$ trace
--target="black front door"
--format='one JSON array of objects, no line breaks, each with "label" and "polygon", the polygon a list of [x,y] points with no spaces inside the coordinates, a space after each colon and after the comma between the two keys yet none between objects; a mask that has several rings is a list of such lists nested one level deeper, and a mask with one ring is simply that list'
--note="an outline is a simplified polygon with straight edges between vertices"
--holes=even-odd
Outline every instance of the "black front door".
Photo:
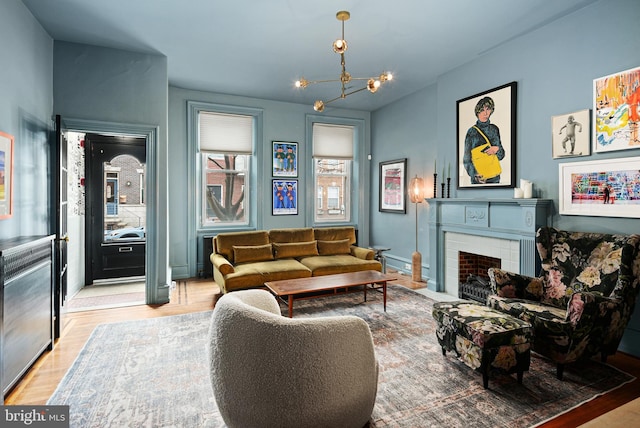
[{"label": "black front door", "polygon": [[146,154],[145,138],[106,136],[87,134],[85,138],[87,178],[86,200],[87,208],[87,243],[86,284],[92,284],[94,280],[141,276],[145,276],[146,222],[146,212],[144,191]]}]

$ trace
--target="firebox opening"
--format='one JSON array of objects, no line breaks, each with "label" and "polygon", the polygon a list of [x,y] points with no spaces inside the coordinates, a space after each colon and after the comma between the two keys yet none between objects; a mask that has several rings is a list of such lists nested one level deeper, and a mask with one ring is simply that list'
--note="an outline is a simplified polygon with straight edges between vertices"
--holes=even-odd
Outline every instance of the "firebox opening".
[{"label": "firebox opening", "polygon": [[459,278],[459,284],[465,283],[470,275],[477,276],[486,280],[487,282],[489,280],[488,269],[492,267],[501,268],[501,259],[487,256],[464,252],[460,251],[458,254],[459,264],[458,272]]}]

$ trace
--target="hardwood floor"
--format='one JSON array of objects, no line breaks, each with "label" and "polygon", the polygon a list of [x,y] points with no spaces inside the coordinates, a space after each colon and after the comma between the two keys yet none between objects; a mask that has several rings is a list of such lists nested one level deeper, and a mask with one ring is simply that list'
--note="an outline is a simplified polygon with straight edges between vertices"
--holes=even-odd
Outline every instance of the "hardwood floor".
[{"label": "hardwood floor", "polygon": [[[79,353],[94,329],[98,324],[182,314],[213,309],[219,290],[210,279],[192,279],[178,285],[172,294],[170,303],[156,306],[143,305],[65,314],[63,318],[64,325],[61,336],[52,352],[45,353],[23,379],[5,399],[5,405],[28,404],[32,405],[45,404]],[[635,399],[640,398],[640,359],[623,353],[619,352],[607,360],[611,365],[636,377],[634,381],[587,403],[542,425],[543,428],[568,427],[575,427],[590,421],[627,403],[635,400],[633,404],[617,411],[632,415],[638,412],[640,401]],[[400,275],[397,283],[412,289],[423,288],[425,284],[411,281],[410,277]],[[611,414],[614,425],[616,420],[625,421],[624,415]],[[613,426],[608,421],[607,426]]]}]

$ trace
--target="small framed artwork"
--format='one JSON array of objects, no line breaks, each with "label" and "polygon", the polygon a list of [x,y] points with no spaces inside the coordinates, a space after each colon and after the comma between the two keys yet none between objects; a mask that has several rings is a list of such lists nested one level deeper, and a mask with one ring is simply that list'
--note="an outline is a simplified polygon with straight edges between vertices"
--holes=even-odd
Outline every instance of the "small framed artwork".
[{"label": "small framed artwork", "polygon": [[379,198],[379,212],[402,213],[406,213],[406,176],[407,158],[383,162],[379,163],[379,187],[380,191]]},{"label": "small framed artwork", "polygon": [[272,180],[273,198],[272,207],[272,215],[298,215],[298,180]]},{"label": "small framed artwork", "polygon": [[571,215],[621,217],[640,218],[640,157],[625,158],[566,163],[560,163],[559,168],[559,214],[564,215]]},{"label": "small framed artwork", "polygon": [[638,132],[638,128],[640,121],[640,67],[598,78],[593,81],[593,124],[594,128],[593,150],[595,153],[640,148],[640,140]]},{"label": "small framed artwork", "polygon": [[13,136],[3,132],[0,132],[0,219],[10,218],[13,213],[13,162],[14,140]]},{"label": "small framed artwork", "polygon": [[275,177],[297,177],[298,175],[297,153],[298,149],[298,144],[294,142],[272,141],[272,175]]},{"label": "small framed artwork", "polygon": [[517,82],[512,82],[457,101],[457,188],[506,187],[515,187],[515,170]]},{"label": "small framed artwork", "polygon": [[590,123],[591,113],[589,109],[585,109],[575,112],[554,116],[551,118],[552,143],[552,157],[555,159],[569,157],[587,156],[591,154],[591,128]]}]

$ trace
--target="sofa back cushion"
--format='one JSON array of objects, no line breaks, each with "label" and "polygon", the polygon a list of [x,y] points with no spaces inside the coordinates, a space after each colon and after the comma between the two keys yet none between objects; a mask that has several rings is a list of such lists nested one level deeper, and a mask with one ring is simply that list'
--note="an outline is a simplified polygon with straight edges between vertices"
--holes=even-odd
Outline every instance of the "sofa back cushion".
[{"label": "sofa back cushion", "polygon": [[269,234],[265,231],[250,231],[248,232],[237,232],[221,233],[216,236],[213,241],[214,245],[214,252],[223,255],[230,263],[235,263],[233,246],[252,246],[269,244]]},{"label": "sofa back cushion", "polygon": [[272,243],[274,254],[276,259],[291,258],[317,256],[318,254],[317,242],[315,240],[306,242],[278,243]]},{"label": "sofa back cushion", "polygon": [[289,228],[287,229],[273,229],[269,231],[269,237],[271,243],[276,243],[310,242],[315,240],[312,228]]},{"label": "sofa back cushion", "polygon": [[269,261],[274,259],[272,248],[272,244],[265,244],[263,245],[239,246],[233,246],[234,256],[234,262],[237,264],[253,262]]},{"label": "sofa back cushion", "polygon": [[584,291],[595,292],[610,297],[618,282],[622,252],[628,237],[624,235],[616,235],[597,233],[571,232],[546,227],[538,230],[536,241],[537,249],[541,259],[542,267],[542,274],[544,287],[542,301],[553,306],[566,308],[568,302],[574,293]]},{"label": "sofa back cushion", "polygon": [[321,241],[336,241],[345,239],[349,239],[349,245],[355,245],[356,243],[355,228],[347,226],[348,227],[335,227],[317,228],[313,229],[314,235],[314,239]]},{"label": "sofa back cushion", "polygon": [[325,241],[321,240],[317,241],[318,245],[318,253],[321,255],[329,255],[350,254],[350,249],[351,245],[350,241],[347,237],[346,239],[337,240],[333,241]]}]

